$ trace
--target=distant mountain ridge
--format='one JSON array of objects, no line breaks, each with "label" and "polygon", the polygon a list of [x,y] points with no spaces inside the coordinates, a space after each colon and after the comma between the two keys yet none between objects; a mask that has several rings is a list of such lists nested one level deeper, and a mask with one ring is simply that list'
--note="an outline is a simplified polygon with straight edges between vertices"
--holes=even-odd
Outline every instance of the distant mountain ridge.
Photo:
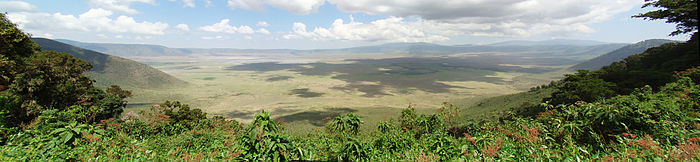
[{"label": "distant mountain ridge", "polygon": [[633,44],[629,45],[623,47],[606,54],[597,57],[587,61],[580,63],[569,68],[569,70],[576,70],[580,69],[587,70],[597,70],[604,66],[610,65],[611,63],[620,61],[632,55],[638,54],[644,52],[646,49],[654,47],[659,46],[666,43],[676,42],[672,40],[660,39],[650,39]]},{"label": "distant mountain ridge", "polygon": [[96,85],[100,87],[106,87],[112,85],[118,85],[123,87],[142,88],[161,88],[165,87],[186,85],[188,83],[147,65],[131,60],[115,56],[111,56],[90,50],[80,48],[56,41],[50,39],[40,38],[32,38],[32,40],[38,44],[42,50],[51,50],[59,52],[63,52],[71,54],[76,57],[89,62],[93,65],[93,68],[86,72],[90,78],[96,80]]},{"label": "distant mountain ridge", "polygon": [[552,45],[563,45],[584,46],[593,46],[597,45],[610,44],[606,42],[605,42],[586,40],[579,40],[557,39],[551,39],[553,40],[533,41],[525,41],[521,40],[509,41],[500,42],[489,44],[487,45],[494,46],[531,46]]},{"label": "distant mountain ridge", "polygon": [[172,48],[156,45],[132,44],[90,43],[86,43],[68,40],[59,40],[59,41],[79,47],[121,57],[150,56],[179,56],[196,54],[213,55],[225,55],[231,53],[283,53],[297,55],[324,54],[343,54],[366,53],[389,54],[397,54],[411,56],[429,56],[476,52],[502,52],[527,54],[533,56],[538,56],[549,57],[553,56],[560,57],[571,57],[574,59],[583,61],[612,51],[628,44],[599,42],[595,41],[575,40],[521,41],[511,41],[498,43],[487,45],[453,45],[451,46],[420,42],[418,43],[390,43],[379,45],[334,49],[319,49],[305,50],[283,49],[249,49],[215,48],[208,49],[200,48]]},{"label": "distant mountain ridge", "polygon": [[138,44],[126,44],[104,43],[87,43],[70,40],[62,39],[56,39],[55,41],[61,42],[67,44],[78,47],[103,53],[121,57],[138,56],[161,56],[164,54],[172,56],[178,56],[187,55],[192,53],[192,51],[185,49],[174,48],[170,48],[165,46],[158,45]]}]

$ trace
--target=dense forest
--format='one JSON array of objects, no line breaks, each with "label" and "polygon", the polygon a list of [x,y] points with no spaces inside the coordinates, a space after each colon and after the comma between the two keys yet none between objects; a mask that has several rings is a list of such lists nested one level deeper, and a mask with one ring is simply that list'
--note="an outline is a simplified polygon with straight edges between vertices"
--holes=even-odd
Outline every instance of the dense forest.
[{"label": "dense forest", "polygon": [[[547,91],[552,95],[540,99],[541,103],[519,106],[502,113],[498,119],[486,121],[463,121],[459,107],[446,103],[434,114],[419,114],[410,105],[394,118],[382,121],[375,125],[365,125],[359,115],[351,113],[323,120],[325,127],[301,136],[290,134],[281,120],[274,121],[268,112],[259,112],[251,123],[245,124],[218,116],[209,116],[201,110],[176,101],[167,101],[137,113],[122,113],[132,93],[115,85],[100,90],[85,73],[93,65],[66,53],[43,50],[4,16],[0,16],[0,159],[16,161],[25,160],[96,160],[105,161],[114,159],[175,160],[233,160],[237,161],[344,160],[360,161],[379,160],[433,161],[444,160],[606,160],[700,160],[700,54],[698,47],[696,0],[661,0],[648,2],[647,6],[660,8],[637,16],[652,19],[664,19],[679,26],[672,34],[693,34],[687,42],[674,42],[655,47],[594,71],[581,70],[551,84],[533,88],[532,92]],[[376,131],[362,132],[359,127],[376,127]]]}]

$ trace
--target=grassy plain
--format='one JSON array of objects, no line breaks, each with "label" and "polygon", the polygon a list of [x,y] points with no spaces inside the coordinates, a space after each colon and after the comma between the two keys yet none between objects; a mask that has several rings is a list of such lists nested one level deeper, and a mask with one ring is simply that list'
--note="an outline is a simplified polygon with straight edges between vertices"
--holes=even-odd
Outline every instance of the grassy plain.
[{"label": "grassy plain", "polygon": [[[218,115],[248,123],[255,114],[263,110],[271,112],[274,118],[284,120],[296,132],[305,132],[312,131],[323,125],[324,119],[351,112],[360,114],[367,125],[373,125],[380,120],[386,120],[397,117],[401,109],[411,105],[421,113],[436,112],[443,102],[449,102],[466,109],[482,99],[494,96],[517,93],[537,85],[547,83],[563,73],[555,68],[530,65],[526,67],[493,65],[460,57],[397,57],[347,60],[343,59],[316,60],[301,58],[294,58],[271,63],[269,59],[246,58],[235,61],[209,58],[145,57],[138,60],[192,84],[180,87],[163,89],[132,89],[135,95],[129,100],[131,106],[127,111],[146,108],[155,103],[167,100],[178,100],[204,110],[211,115]],[[466,113],[481,113],[498,109],[496,108],[474,110],[462,109]]]}]

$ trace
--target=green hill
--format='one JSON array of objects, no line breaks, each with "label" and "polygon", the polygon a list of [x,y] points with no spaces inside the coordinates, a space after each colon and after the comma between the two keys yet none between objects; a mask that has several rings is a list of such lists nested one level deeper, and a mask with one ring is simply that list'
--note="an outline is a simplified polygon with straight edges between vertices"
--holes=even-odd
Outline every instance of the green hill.
[{"label": "green hill", "polygon": [[164,46],[155,45],[137,44],[124,44],[102,43],[87,43],[69,40],[61,39],[54,40],[56,41],[85,49],[91,50],[115,56],[123,57],[142,56],[176,56],[187,55],[192,53],[190,50],[186,49],[169,48]]},{"label": "green hill", "polygon": [[[462,121],[472,121],[493,120],[505,115],[497,113],[502,113],[503,110],[510,110],[508,109],[518,110],[525,109],[530,107],[537,106],[541,101],[544,98],[550,97],[555,90],[554,88],[550,87],[542,88],[533,89],[529,91],[506,95],[498,96],[491,97],[479,100],[475,103],[471,103],[465,110],[461,112],[463,117]],[[457,105],[460,106],[465,106],[463,105]]]},{"label": "green hill", "polygon": [[647,40],[634,44],[628,45],[608,53],[578,64],[568,69],[573,70],[583,69],[586,70],[595,70],[599,69],[604,66],[608,65],[614,62],[620,61],[627,57],[632,55],[637,54],[644,52],[647,48],[655,47],[666,43],[673,42],[672,40],[658,39],[651,39]]},{"label": "green hill", "polygon": [[[689,68],[700,66],[700,59],[698,56],[698,48],[697,41],[691,41],[683,43],[669,43],[675,41],[655,39],[656,40],[648,40],[624,47],[620,49],[587,62],[577,65],[578,66],[591,68],[598,65],[597,70],[590,72],[594,78],[607,82],[613,85],[610,89],[613,97],[617,95],[626,95],[632,92],[635,88],[639,88],[648,85],[653,89],[657,89],[675,80],[673,74],[676,71],[682,71]],[[465,120],[484,119],[492,119],[500,116],[505,117],[514,114],[498,114],[509,110],[521,116],[533,116],[544,110],[536,104],[549,99],[554,94],[558,94],[558,87],[564,89],[562,86],[566,83],[565,78],[552,84],[534,88],[530,91],[508,95],[485,98],[466,108]],[[566,77],[578,76],[580,73],[567,75]],[[614,60],[611,59],[624,56],[625,57]],[[609,63],[601,64],[606,61],[610,61]],[[604,98],[606,96],[596,96]],[[571,103],[565,102],[565,104],[573,104]]]},{"label": "green hill", "polygon": [[188,83],[147,65],[131,60],[119,57],[108,55],[93,51],[80,48],[56,41],[42,38],[31,38],[44,50],[53,50],[53,51],[69,53],[76,57],[90,62],[94,67],[87,73],[91,79],[97,80],[95,84],[99,87],[106,87],[112,85],[118,85],[123,87],[144,88],[160,88],[184,85]]}]

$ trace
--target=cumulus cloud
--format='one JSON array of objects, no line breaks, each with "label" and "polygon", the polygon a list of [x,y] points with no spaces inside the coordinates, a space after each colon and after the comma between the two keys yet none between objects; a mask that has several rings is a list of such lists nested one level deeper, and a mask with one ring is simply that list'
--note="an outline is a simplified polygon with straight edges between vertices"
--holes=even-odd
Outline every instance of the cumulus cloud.
[{"label": "cumulus cloud", "polygon": [[4,1],[0,2],[0,11],[12,13],[13,12],[23,12],[34,11],[38,9],[35,5],[30,4],[26,2],[18,1]]},{"label": "cumulus cloud", "polygon": [[178,24],[174,27],[176,28],[183,31],[190,31],[189,26],[186,24]]},{"label": "cumulus cloud", "polygon": [[67,30],[72,31],[77,31],[123,33],[149,34],[162,35],[169,26],[167,23],[157,22],[136,22],[132,17],[124,16],[119,16],[115,19],[109,18],[113,14],[112,11],[102,9],[92,9],[77,16],[66,14],[56,13],[52,14],[40,12],[30,12],[10,13],[7,15],[10,20],[16,23],[19,27],[32,33],[45,33],[48,31],[63,31]]},{"label": "cumulus cloud", "polygon": [[204,36],[199,38],[202,38],[200,39],[209,40],[221,40],[226,39],[222,36]]},{"label": "cumulus cloud", "polygon": [[[184,8],[185,7],[195,8],[196,7],[195,2],[195,0],[182,0]],[[205,2],[207,6],[211,5],[211,1],[207,0]],[[177,0],[169,0],[167,1],[174,2],[179,1]]]},{"label": "cumulus cloud", "polygon": [[203,31],[219,33],[225,33],[232,34],[236,33],[238,27],[232,26],[228,24],[230,20],[228,19],[222,19],[221,21],[212,25],[204,26],[200,27],[199,29],[203,30]]},{"label": "cumulus cloud", "polygon": [[262,28],[260,28],[255,31],[258,33],[265,34],[268,35],[272,33],[266,29]]},{"label": "cumulus cloud", "polygon": [[228,0],[227,3],[228,6],[233,9],[237,9],[239,8],[249,10],[257,10],[259,11],[264,10],[264,6],[269,6],[282,9],[295,14],[308,14],[317,11],[320,6],[324,4],[325,0]]},{"label": "cumulus cloud", "polygon": [[229,24],[230,20],[228,19],[223,19],[217,23],[210,25],[200,27],[199,29],[204,31],[216,33],[222,33],[233,34],[237,33],[246,34],[253,34],[257,32],[258,33],[267,34],[271,33],[269,31],[263,28],[258,28],[260,29],[255,30],[251,27],[246,25],[238,26],[240,27],[233,26]]},{"label": "cumulus cloud", "polygon": [[238,32],[244,34],[252,34],[256,32],[249,26],[242,25],[244,26],[240,26],[238,29]]},{"label": "cumulus cloud", "polygon": [[304,38],[309,38],[315,40],[340,40],[363,41],[377,41],[400,42],[432,42],[449,40],[449,38],[444,36],[429,33],[422,29],[423,25],[422,22],[410,22],[404,21],[404,18],[396,17],[390,17],[385,19],[377,20],[367,24],[359,22],[355,22],[352,18],[350,22],[346,23],[341,19],[335,20],[329,28],[316,28],[312,31],[307,31],[305,24],[296,21],[293,25],[293,31],[283,37],[287,39]]},{"label": "cumulus cloud", "polygon": [[130,14],[136,14],[140,13],[140,12],[130,7],[132,3],[144,3],[148,4],[155,5],[155,0],[89,0],[90,4],[97,6],[97,7],[106,9],[112,11],[125,13]]},{"label": "cumulus cloud", "polygon": [[443,19],[480,18],[481,21],[499,21],[516,19],[520,19],[542,21],[548,19],[558,19],[574,17],[590,14],[602,14],[598,12],[616,12],[619,10],[629,10],[632,4],[639,4],[643,2],[636,0],[588,0],[584,1],[578,0],[510,0],[488,1],[478,0],[456,1],[409,0],[385,0],[381,1],[373,0],[329,0],[329,2],[337,5],[339,9],[350,12],[356,12],[372,14],[385,14],[403,17],[412,16],[418,16],[422,18],[431,20],[436,19]]},{"label": "cumulus cloud", "polygon": [[442,34],[464,34],[484,36],[529,36],[535,34],[564,34],[572,32],[577,33],[594,32],[586,25],[607,20],[615,14],[630,10],[634,6],[644,2],[637,0],[513,0],[487,1],[478,0],[456,1],[406,0],[386,0],[382,1],[370,0],[327,0],[334,4],[341,10],[349,12],[372,14],[383,14],[401,17],[417,17],[422,24],[431,24],[423,29]]},{"label": "cumulus cloud", "polygon": [[346,40],[369,41],[420,42],[449,41],[449,37],[461,35],[503,37],[527,37],[537,35],[570,35],[595,32],[588,25],[607,20],[616,14],[630,10],[633,6],[640,5],[644,1],[632,0],[521,0],[509,0],[491,1],[475,0],[453,1],[409,0],[327,0],[336,5],[340,10],[355,13],[391,15],[387,18],[381,19],[366,23],[356,22],[350,16],[350,22],[345,23],[340,19],[334,21],[330,27],[313,27],[313,30],[307,30],[306,25],[300,22],[294,23],[292,31],[283,36],[288,39],[301,38],[309,38],[315,40]]},{"label": "cumulus cloud", "polygon": [[183,0],[184,6],[193,8],[195,7],[195,3],[194,0]]},{"label": "cumulus cloud", "polygon": [[257,22],[256,26],[260,26],[265,27],[269,26],[271,24],[269,24],[265,21],[260,21],[258,22]]}]

